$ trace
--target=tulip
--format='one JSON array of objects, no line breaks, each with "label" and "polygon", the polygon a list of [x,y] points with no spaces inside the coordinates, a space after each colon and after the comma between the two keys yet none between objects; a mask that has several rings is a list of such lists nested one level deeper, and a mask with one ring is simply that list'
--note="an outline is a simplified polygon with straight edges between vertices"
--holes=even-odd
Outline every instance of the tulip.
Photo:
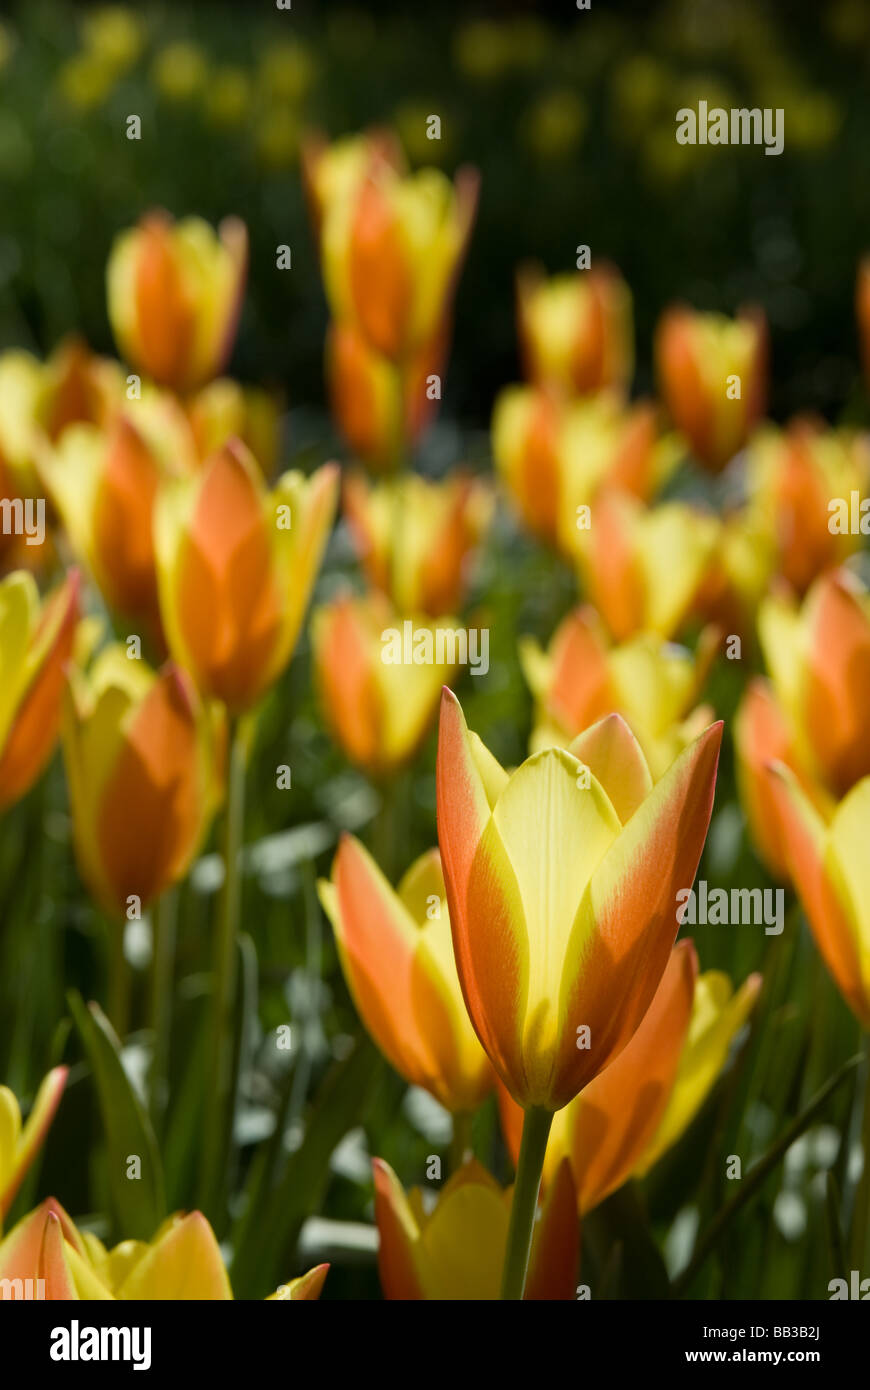
[{"label": "tulip", "polygon": [[434,415],[440,393],[431,391],[431,378],[442,374],[448,334],[442,329],[402,364],[395,364],[371,348],[363,334],[350,324],[337,321],[329,327],[326,349],[326,370],[333,416],[339,428],[356,455],[375,471],[391,471],[406,461]]},{"label": "tulip", "polygon": [[425,613],[433,617],[457,611],[462,607],[470,561],[492,514],[492,497],[486,485],[463,475],[455,475],[442,482],[431,482],[413,473],[372,488],[362,475],[351,475],[344,486],[344,512],[369,583],[386,594],[400,613]]},{"label": "tulip", "polygon": [[454,186],[439,170],[425,169],[404,178],[385,162],[379,162],[346,195],[328,198],[322,226],[321,251],[327,296],[335,319],[356,327],[373,350],[394,362],[403,362],[433,340],[449,315],[453,292],[473,224],[479,177],[470,169],[461,170]]},{"label": "tulip", "polygon": [[104,430],[86,422],[67,426],[56,449],[44,454],[41,468],[75,550],[88,566],[109,607],[127,619],[142,624],[145,633],[158,650],[163,646],[159,609],[153,533],[153,508],[162,478],[173,473],[192,446],[184,420],[166,417],[158,434],[143,427],[151,422],[145,404],[134,425],[132,411],[118,413]]},{"label": "tulip", "polygon": [[[393,661],[387,644],[394,633],[401,639],[405,625],[382,595],[374,593],[362,599],[343,595],[316,610],[312,617],[312,638],[315,673],[323,709],[334,736],[351,762],[378,778],[389,777],[413,758],[434,720],[442,685],[455,672],[455,663],[448,648],[457,629],[448,619],[436,622],[413,619],[413,632],[433,645],[433,661]],[[438,640],[444,642],[444,660],[438,660]]]},{"label": "tulip", "polygon": [[[61,1205],[50,1197],[14,1227],[0,1244],[0,1281],[6,1280],[3,1297],[55,1300],[186,1301],[224,1301],[233,1299],[229,1278],[212,1228],[201,1212],[176,1213],[165,1221],[150,1242],[127,1239],[108,1251],[93,1234],[79,1232]],[[271,1298],[296,1301],[318,1299],[328,1267],[319,1266],[275,1292]]]},{"label": "tulip", "polygon": [[72,811],[74,842],[80,873],[99,904],[117,920],[135,897],[142,908],[184,876],[207,830],[216,801],[212,723],[185,674],[170,664],[156,674],[141,660],[129,660],[123,647],[113,644],[99,654],[89,675],[75,669],[70,676],[64,719],[63,744]]},{"label": "tulip", "polygon": [[408,870],[394,891],[369,854],[353,836],[344,835],[333,864],[332,881],[319,883],[320,900],[333,926],[344,976],[364,1024],[388,1060],[409,1084],[425,1088],[451,1113],[475,1111],[493,1086],[492,1070],[466,1014],[455,966],[440,857],[436,849],[421,856]]},{"label": "tulip", "polygon": [[381,166],[398,174],[405,173],[405,163],[401,145],[389,129],[376,129],[329,144],[319,132],[310,136],[302,143],[302,171],[304,188],[315,231],[319,238],[325,214],[333,203],[351,198],[371,175],[376,177]]},{"label": "tulip", "polygon": [[582,395],[612,387],[624,393],[630,384],[634,354],[631,293],[618,271],[610,266],[602,265],[587,272],[557,276],[547,281],[537,272],[523,272],[518,278],[517,293],[518,323],[527,379],[538,385],[557,388],[569,395]]},{"label": "tulip", "polygon": [[742,642],[753,643],[756,616],[759,604],[767,590],[776,565],[775,546],[769,529],[757,512],[749,508],[739,508],[723,516],[720,520],[715,548],[693,604],[693,611],[730,636],[739,635]]},{"label": "tulip", "polygon": [[710,722],[708,706],[692,708],[708,672],[719,636],[710,627],[702,633],[696,654],[650,634],[640,635],[620,645],[612,645],[595,609],[585,606],[574,609],[558,626],[545,653],[531,637],[521,638],[519,646],[520,663],[536,702],[536,719],[529,749],[533,753],[550,746],[568,747],[580,733],[606,715],[616,711],[625,718],[645,754],[654,778],[661,776],[680,751]]},{"label": "tulip", "polygon": [[[697,959],[693,944],[687,939],[676,944],[653,1000],[635,1035],[616,1060],[602,1072],[554,1119],[544,1165],[543,1183],[546,1190],[565,1158],[571,1163],[581,1215],[592,1209],[632,1177],[642,1177],[678,1141],[702,1106],[726,1062],[730,1045],[756,1000],[762,978],[753,974],[735,994],[727,975],[714,970],[697,976]],[[499,1095],[502,1124],[509,1148],[516,1162],[521,1138],[522,1112],[502,1088]]]},{"label": "tulip", "polygon": [[37,422],[50,441],[57,442],[69,425],[82,423],[104,426],[124,399],[124,380],[119,364],[112,360],[94,355],[83,340],[73,337],[65,340],[52,353],[41,372],[40,390],[36,410]]},{"label": "tulip", "polygon": [[36,536],[24,537],[21,532],[22,523],[26,520],[25,504],[36,499],[39,489],[34,463],[40,434],[37,418],[38,405],[43,383],[43,367],[29,353],[13,350],[0,354],[0,505],[2,509],[2,524],[0,528],[0,558],[5,568],[18,567],[36,568],[44,554],[45,546],[35,544]]},{"label": "tulip", "polygon": [[663,975],[677,929],[676,892],[692,883],[709,825],[722,725],[712,725],[685,750],[655,785],[640,748],[623,719],[614,714],[583,733],[569,750],[544,749],[509,776],[467,728],[456,696],[444,691],[436,777],[439,837],[458,973],[472,1023],[502,1083],[526,1113],[504,1286],[505,1297],[521,1298],[541,1169],[553,1112],[562,1108],[622,1051],[638,1027]]},{"label": "tulip", "polygon": [[774,796],[791,876],[804,908],[819,951],[840,991],[864,1030],[870,1029],[870,954],[866,948],[870,936],[870,890],[867,849],[870,838],[870,776],[859,781],[835,807],[828,821],[816,809],[792,772],[780,763],[773,763],[767,773]]},{"label": "tulip", "polygon": [[135,367],[162,385],[186,392],[203,385],[219,373],[231,350],[239,314],[247,261],[247,234],[244,224],[236,218],[225,218],[216,233],[202,219],[192,217],[176,223],[162,211],[145,216],[136,228],[121,233],[112,247],[107,272],[109,318],[121,353]]},{"label": "tulip", "polygon": [[300,472],[286,472],[268,493],[253,458],[238,440],[214,453],[197,475],[167,482],[156,499],[155,540],[161,613],[171,653],[192,675],[203,696],[220,699],[234,716],[252,708],[280,675],[292,655],[332,521],[339,477],[335,465],[326,465],[306,480]]},{"label": "tulip", "polygon": [[766,396],[767,329],[760,311],[744,310],[734,320],[718,314],[700,314],[682,306],[667,310],[659,324],[655,344],[656,361],[665,401],[677,428],[687,437],[697,458],[711,472],[718,473],[744,445],[763,414]]},{"label": "tulip", "polygon": [[555,548],[562,528],[562,445],[566,407],[554,393],[543,389],[512,387],[501,393],[496,403],[492,424],[492,447],[496,468],[523,523],[536,538]]},{"label": "tulip", "polygon": [[[435,1207],[428,1212],[419,1188],[406,1194],[390,1166],[381,1159],[374,1159],[375,1212],[380,1238],[378,1262],[382,1289],[387,1300],[485,1300],[498,1298],[500,1273],[507,1243],[512,1198],[475,1159],[464,1164],[439,1191]],[[565,1300],[574,1298],[579,1260],[579,1241],[575,1191],[567,1163],[558,1172],[544,1203],[535,1232],[525,1296],[528,1300]]]},{"label": "tulip", "polygon": [[492,437],[495,464],[524,524],[540,539],[569,555],[576,549],[576,533],[581,524],[581,509],[589,506],[603,489],[629,493],[643,500],[651,499],[678,463],[679,449],[674,435],[659,437],[655,409],[647,402],[624,408],[614,392],[567,404],[550,388],[509,387],[499,395],[493,416]]},{"label": "tulip", "polygon": [[622,641],[639,632],[651,632],[665,639],[675,636],[698,608],[721,530],[718,519],[681,502],[667,502],[647,510],[633,498],[611,494],[601,497],[591,510],[591,526],[578,532],[577,563],[589,599],[598,609],[616,640]]},{"label": "tulip", "polygon": [[272,476],[280,454],[280,404],[274,395],[264,390],[244,387],[226,377],[212,382],[187,401],[187,411],[199,459],[206,459],[234,438],[240,439],[249,448],[265,477]]},{"label": "tulip", "polygon": [[870,730],[867,719],[867,692],[870,687],[870,594],[845,570],[820,577],[807,595],[800,610],[787,598],[775,596],[764,602],[759,613],[760,639],[778,703],[789,726],[799,762],[834,795],[839,797],[870,772]]},{"label": "tulip", "polygon": [[818,575],[839,565],[861,546],[861,535],[836,528],[830,504],[842,498],[847,506],[853,493],[864,493],[870,480],[870,452],[866,439],[847,432],[830,430],[810,419],[797,419],[784,432],[771,428],[758,433],[748,450],[747,481],[750,508],[762,522],[774,541],[777,571],[800,593],[804,593]]},{"label": "tulip", "polygon": [[17,572],[0,581],[0,787],[0,810],[21,798],[37,780],[54,750],[60,728],[65,668],[72,654],[79,614],[79,576],[74,570],[56,591],[40,603],[34,579],[29,573]]},{"label": "tulip", "polygon": [[9,1088],[0,1085],[0,1225],[7,1214],[22,1182],[44,1141],[57,1109],[66,1083],[68,1067],[55,1067],[44,1079],[39,1088],[26,1122],[22,1124],[21,1110],[15,1096]]}]

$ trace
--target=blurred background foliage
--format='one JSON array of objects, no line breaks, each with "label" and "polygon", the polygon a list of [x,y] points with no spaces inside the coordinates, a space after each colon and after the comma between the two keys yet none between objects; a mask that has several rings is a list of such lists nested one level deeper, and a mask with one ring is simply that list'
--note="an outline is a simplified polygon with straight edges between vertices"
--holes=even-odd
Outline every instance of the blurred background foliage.
[{"label": "blurred background foliage", "polygon": [[[444,412],[423,449],[427,468],[488,460],[486,433],[495,392],[519,376],[513,313],[513,275],[519,262],[538,259],[551,272],[572,268],[578,242],[618,264],[634,292],[639,392],[652,390],[651,334],[660,311],[675,298],[730,312],[746,300],[761,303],[772,327],[772,415],[815,408],[833,420],[863,416],[853,304],[855,266],[868,241],[870,186],[865,176],[870,110],[870,6],[859,0],[788,6],[741,1],[599,4],[579,21],[571,5],[441,3],[421,8],[380,2],[376,9],[293,0],[292,12],[223,3],[85,7],[49,0],[4,6],[0,43],[0,348],[24,346],[43,355],[73,329],[99,351],[113,352],[105,308],[104,270],[112,238],[155,204],[215,221],[237,212],[251,232],[251,270],[232,374],[281,389],[289,405],[287,461],[323,458],[336,447],[326,413],[321,366],[326,308],[299,175],[300,136],[312,125],[336,136],[380,122],[398,127],[413,165],[475,163],[483,176],[479,216],[459,293]],[[370,837],[373,818],[388,816],[392,877],[434,841],[434,742],[388,793],[351,770],[322,727],[305,643],[263,710],[249,779],[243,919],[256,948],[250,987],[259,995],[244,1049],[233,1279],[239,1295],[260,1296],[322,1256],[334,1259],[324,1298],[378,1296],[371,1241],[353,1234],[371,1220],[370,1152],[384,1156],[407,1182],[423,1181],[428,1153],[446,1153],[450,1122],[422,1092],[408,1092],[361,1035],[314,892],[343,826]],[[761,967],[766,986],[740,1057],[682,1140],[645,1183],[653,1231],[673,1269],[728,1195],[723,1154],[740,1154],[746,1172],[856,1047],[856,1028],[792,909],[791,927],[777,938],[751,926],[694,928],[702,969],[726,968],[737,983]],[[6,909],[0,1000],[0,1076],[24,1096],[68,1046],[66,990],[100,996],[104,928],[76,878],[61,768],[59,762],[6,823],[0,847],[0,890]],[[698,1297],[826,1297],[837,1199],[853,1156],[856,1084],[852,1076],[764,1186],[761,1200],[734,1219],[689,1292]],[[523,757],[531,711],[515,655],[518,630],[547,639],[576,594],[570,575],[500,515],[481,566],[467,623],[491,630],[490,674],[460,689],[468,720],[504,762]],[[203,1085],[199,1038],[220,860],[208,853],[181,890],[171,1110],[162,1148],[170,1207],[191,1189]],[[18,1197],[17,1214],[49,1191],[105,1235],[106,1157],[93,1089],[83,1063],[74,1071],[41,1166]],[[723,105],[788,106],[784,154],[770,159],[758,148],[679,147],[674,138],[674,110],[702,98]],[[619,1241],[626,1252],[613,1289],[648,1293],[657,1287],[643,1225],[618,1194],[585,1223],[584,1279]],[[746,839],[727,755],[701,875],[717,885],[770,885]],[[491,1100],[476,1119],[475,1151],[505,1181],[510,1177]],[[323,598],[356,569],[346,534],[337,532],[317,592]],[[733,714],[742,675],[723,662],[708,695],[720,717]],[[317,1229],[296,1249],[305,1216],[352,1224]],[[274,1029],[292,1021],[294,1048],[277,1050]],[[277,765],[292,766],[292,793],[276,789]],[[426,140],[426,116],[442,117],[442,141]],[[292,271],[276,270],[278,245],[291,245]],[[142,117],[142,141],[126,140],[128,115]]]}]

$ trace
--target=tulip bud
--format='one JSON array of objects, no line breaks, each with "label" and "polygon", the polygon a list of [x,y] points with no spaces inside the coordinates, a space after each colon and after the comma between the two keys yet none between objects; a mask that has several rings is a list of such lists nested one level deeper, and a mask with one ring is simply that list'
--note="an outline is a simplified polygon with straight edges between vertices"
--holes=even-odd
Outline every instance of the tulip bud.
[{"label": "tulip bud", "polygon": [[112,645],[98,656],[90,673],[71,672],[64,719],[63,742],[73,821],[73,837],[79,869],[90,891],[114,919],[122,915],[133,896],[143,908],[185,875],[209,825],[216,803],[214,729],[186,675],[169,664],[157,675],[140,660],[129,660],[124,648]]},{"label": "tulip bud", "polygon": [[245,225],[236,218],[226,218],[216,234],[202,219],[192,217],[176,223],[162,211],[145,216],[136,228],[122,233],[113,244],[107,271],[109,317],[121,354],[135,367],[159,383],[184,393],[203,385],[219,373],[230,352],[235,335],[246,270],[248,242]]},{"label": "tulip bud", "polygon": [[492,513],[492,497],[485,484],[459,474],[434,483],[411,473],[392,482],[371,487],[362,475],[349,476],[344,486],[344,510],[360,559],[370,583],[387,595],[400,613],[425,613],[434,617],[460,610],[464,599],[470,561]]},{"label": "tulip bud", "polygon": [[331,198],[324,213],[321,248],[326,289],[334,317],[357,328],[372,349],[394,362],[402,363],[432,340],[449,314],[454,288],[471,230],[477,201],[478,175],[470,170],[461,170],[454,187],[440,171],[427,169],[403,178],[383,162],[344,197]]},{"label": "tulip bud", "polygon": [[21,798],[37,780],[54,750],[60,726],[66,663],[71,659],[78,621],[79,576],[72,571],[61,586],[40,604],[35,582],[29,573],[16,572],[0,582],[0,800],[0,810]]},{"label": "tulip bud", "polygon": [[517,298],[519,333],[527,378],[537,386],[551,387],[570,395],[583,395],[612,387],[623,393],[627,390],[633,368],[632,294],[616,268],[604,265],[588,271],[544,280],[539,273],[526,271],[518,277]]},{"label": "tulip bud", "polygon": [[363,1022],[392,1065],[410,1084],[424,1087],[450,1112],[472,1112],[481,1104],[493,1085],[492,1071],[467,1015],[454,962],[443,876],[437,849],[425,854],[410,867],[395,892],[359,841],[347,835],[342,838],[333,867],[332,881],[319,883],[320,899],[334,928],[343,972]]},{"label": "tulip bud", "polygon": [[703,314],[678,306],[665,313],[657,329],[655,348],[657,366],[665,401],[677,428],[687,437],[697,458],[711,472],[718,473],[744,445],[763,414],[766,401],[767,328],[760,311],[745,310],[733,320],[717,314]]},{"label": "tulip bud", "polygon": [[[331,730],[348,758],[375,778],[390,776],[414,756],[436,716],[439,695],[445,680],[452,678],[456,664],[446,648],[457,627],[449,621],[401,620],[382,596],[374,593],[366,598],[340,597],[313,612],[311,628],[316,678],[322,705]],[[413,661],[413,648],[407,661],[403,649],[394,661],[392,647],[403,647],[405,630],[411,625],[413,639],[432,644],[432,661]],[[439,639],[445,648],[441,658],[438,652]]]},{"label": "tulip bud", "polygon": [[221,700],[234,715],[252,708],[280,675],[292,655],[333,518],[338,486],[338,467],[327,464],[307,479],[299,472],[286,472],[268,493],[253,458],[238,440],[215,453],[195,476],[164,483],[156,504],[155,535],[161,614],[172,656],[191,673],[202,695]]}]

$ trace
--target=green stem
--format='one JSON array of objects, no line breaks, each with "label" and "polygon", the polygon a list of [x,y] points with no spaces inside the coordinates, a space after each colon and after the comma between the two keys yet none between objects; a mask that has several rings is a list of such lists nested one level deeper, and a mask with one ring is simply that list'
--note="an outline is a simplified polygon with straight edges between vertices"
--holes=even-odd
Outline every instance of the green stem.
[{"label": "green stem", "polygon": [[542,1171],[553,1114],[549,1110],[531,1108],[525,1111],[521,1144],[512,1204],[502,1284],[501,1296],[502,1300],[522,1300],[524,1292]]},{"label": "green stem", "polygon": [[121,1043],[128,1030],[129,1020],[131,985],[130,969],[124,953],[124,941],[127,922],[123,919],[119,922],[108,922],[109,948],[107,1001],[108,1017]]},{"label": "green stem", "polygon": [[472,1130],[473,1112],[465,1111],[453,1114],[453,1132],[449,1154],[449,1166],[451,1174],[456,1172],[462,1165],[465,1160],[465,1154],[472,1150]]},{"label": "green stem", "polygon": [[234,1036],[233,1018],[236,989],[238,932],[240,913],[240,858],[243,838],[246,753],[246,740],[239,720],[231,719],[229,730],[230,747],[227,798],[223,830],[224,881],[221,894],[215,948],[210,1079],[207,1096],[201,1171],[201,1204],[207,1215],[217,1211],[228,1166],[233,1124],[233,1058]]},{"label": "green stem", "polygon": [[861,1270],[870,1245],[870,1052],[865,1034],[865,1054],[863,1088],[863,1107],[861,1135],[863,1166],[856,1192],[852,1214],[850,1243],[852,1267]]},{"label": "green stem", "polygon": [[176,898],[174,890],[170,890],[154,903],[151,910],[152,943],[151,983],[149,1004],[150,1020],[153,1042],[152,1058],[149,1076],[149,1107],[155,1130],[160,1130],[168,1099],[168,1078],[170,1047],[171,1014],[175,945],[175,920]]}]

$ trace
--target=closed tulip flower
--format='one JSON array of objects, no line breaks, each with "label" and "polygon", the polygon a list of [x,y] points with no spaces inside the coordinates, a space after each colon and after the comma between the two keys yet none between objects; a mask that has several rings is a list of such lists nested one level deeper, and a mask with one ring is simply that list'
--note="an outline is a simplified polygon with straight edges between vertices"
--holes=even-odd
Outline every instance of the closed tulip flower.
[{"label": "closed tulip flower", "polygon": [[244,224],[236,218],[226,218],[216,233],[206,222],[193,216],[176,223],[166,214],[158,211],[145,216],[136,228],[121,233],[113,245],[107,271],[109,317],[122,356],[135,368],[162,385],[184,392],[198,388],[219,374],[231,350],[236,331],[247,264],[248,238]]},{"label": "closed tulip flower", "polygon": [[[217,1240],[207,1219],[199,1212],[174,1214],[165,1221],[150,1242],[129,1239],[108,1250],[93,1234],[80,1232],[60,1204],[50,1197],[14,1227],[0,1244],[0,1278],[8,1281],[9,1296],[13,1299],[155,1301],[230,1301],[234,1296]],[[270,1296],[286,1300],[317,1300],[329,1266],[321,1265]]]},{"label": "closed tulip flower", "polygon": [[606,715],[617,711],[625,718],[643,750],[654,778],[660,777],[674,759],[712,719],[709,707],[694,705],[708,673],[719,637],[711,627],[702,633],[696,654],[648,633],[614,645],[594,609],[585,605],[571,611],[556,629],[546,652],[530,637],[520,639],[520,664],[537,703],[530,752],[536,752],[548,746],[569,746],[580,733]]},{"label": "closed tulip flower", "polygon": [[552,387],[571,395],[582,395],[610,388],[626,392],[632,375],[634,354],[631,292],[616,268],[602,265],[588,271],[545,279],[537,272],[523,272],[518,278],[517,296],[519,335],[528,379],[538,385]]},{"label": "closed tulip flower", "polygon": [[492,448],[496,469],[523,524],[539,540],[555,549],[565,524],[561,514],[563,507],[563,439],[567,410],[563,401],[553,392],[544,388],[510,387],[500,393],[494,411],[492,425]]},{"label": "closed tulip flower", "polygon": [[[700,1109],[726,1063],[731,1042],[744,1023],[760,989],[760,975],[751,976],[736,994],[723,972],[711,971],[699,976],[695,947],[686,939],[675,946],[652,1003],[634,1037],[616,1059],[555,1117],[547,1148],[543,1180],[546,1189],[565,1159],[571,1163],[581,1215],[591,1210],[631,1177],[642,1177],[682,1135]],[[523,1114],[503,1089],[499,1092],[503,1130],[515,1160],[519,1151]]]},{"label": "closed tulip flower", "polygon": [[280,399],[268,391],[243,386],[228,378],[220,378],[210,383],[186,402],[187,413],[192,431],[195,449],[200,459],[206,459],[234,438],[240,439],[253,455],[265,477],[271,477],[280,454],[281,406]]},{"label": "closed tulip flower", "polygon": [[841,993],[865,1031],[870,1029],[870,953],[866,947],[870,936],[870,860],[866,851],[870,840],[870,775],[860,780],[836,806],[826,821],[800,786],[794,774],[782,764],[773,764],[767,772],[776,802],[791,877],[802,902],[819,951]]},{"label": "closed tulip flower", "polygon": [[426,342],[401,364],[396,364],[371,348],[363,334],[350,323],[336,322],[329,327],[326,348],[326,372],[333,415],[336,423],[356,456],[375,472],[389,472],[406,462],[435,413],[439,396],[430,389],[430,377],[434,374],[440,378],[446,352],[446,332],[440,328],[431,342]]},{"label": "closed tulip flower", "polygon": [[57,447],[44,453],[41,468],[75,551],[87,565],[111,610],[139,624],[158,650],[162,647],[153,530],[154,505],[161,480],[178,470],[186,458],[192,468],[192,442],[183,416],[167,412],[156,431],[157,418],[144,403],[134,422],[132,412],[118,413],[103,430],[92,424],[78,423],[66,428]]},{"label": "closed tulip flower", "polygon": [[[419,1188],[406,1194],[391,1167],[381,1159],[374,1159],[375,1213],[380,1239],[378,1262],[383,1295],[389,1300],[496,1300],[507,1242],[512,1192],[502,1188],[477,1161],[466,1162],[443,1186],[433,1209],[427,1211]],[[556,1176],[545,1199],[535,1232],[525,1296],[527,1300],[567,1300],[575,1298],[579,1256],[579,1239],[575,1193],[569,1167],[565,1163]]]},{"label": "closed tulip flower", "polygon": [[468,1019],[456,971],[439,853],[435,849],[417,859],[394,891],[369,854],[353,836],[344,835],[335,859],[331,882],[320,882],[320,898],[334,929],[344,976],[365,1026],[395,1069],[411,1084],[425,1088],[451,1113],[475,1111],[493,1086],[492,1069]]},{"label": "closed tulip flower", "polygon": [[161,613],[170,651],[176,660],[191,673],[202,695],[222,701],[233,715],[252,709],[282,672],[292,655],[334,515],[338,480],[337,467],[326,464],[308,479],[298,472],[286,472],[268,493],[252,456],[236,440],[213,455],[195,476],[170,481],[162,488],[156,504],[155,535]]},{"label": "closed tulip flower", "polygon": [[39,1088],[25,1123],[23,1123],[18,1101],[9,1088],[0,1085],[0,1227],[28,1170],[40,1149],[56,1112],[65,1086],[68,1072],[67,1067],[57,1067],[48,1073]]},{"label": "closed tulip flower", "polygon": [[302,143],[302,170],[305,192],[316,234],[319,235],[328,208],[334,203],[352,197],[371,174],[376,176],[381,165],[401,175],[405,170],[404,154],[396,137],[389,129],[375,129],[329,143],[319,132],[309,136]]},{"label": "closed tulip flower", "polygon": [[842,796],[851,786],[870,773],[870,729],[867,718],[867,693],[870,688],[870,595],[847,570],[820,577],[799,609],[789,599],[775,596],[765,601],[759,613],[759,635],[777,699],[791,733],[799,760],[834,796]]},{"label": "closed tulip flower", "polygon": [[412,473],[394,481],[371,487],[362,475],[349,476],[344,488],[344,511],[362,564],[369,582],[388,596],[398,611],[405,613],[425,613],[434,617],[458,611],[464,601],[473,553],[487,527],[492,513],[492,496],[486,484],[458,474],[436,483]]},{"label": "closed tulip flower", "polygon": [[676,427],[686,436],[698,460],[711,472],[719,473],[745,444],[764,413],[767,390],[767,331],[764,317],[756,310],[742,311],[734,320],[719,314],[698,313],[682,306],[669,309],[659,322],[655,345],[656,362],[664,398]]},{"label": "closed tulip flower", "polygon": [[[380,594],[372,594],[362,599],[344,595],[314,611],[311,625],[315,670],[322,706],[330,728],[349,760],[376,778],[389,777],[413,757],[435,719],[442,685],[455,673],[454,659],[447,647],[457,629],[448,619],[438,622],[400,618]],[[403,649],[395,660],[390,647],[404,642],[404,628],[411,622],[415,640],[432,645],[431,660],[413,660],[413,646],[407,661]],[[438,641],[444,641],[443,659],[439,659]]]},{"label": "closed tulip flower", "polygon": [[453,292],[473,223],[477,199],[478,175],[470,169],[460,171],[454,187],[442,172],[429,168],[403,178],[386,163],[380,163],[347,195],[327,200],[322,227],[321,251],[326,289],[332,311],[337,320],[355,326],[373,350],[394,362],[403,362],[433,339],[449,315]]},{"label": "closed tulip flower", "polygon": [[22,797],[39,777],[54,750],[60,727],[66,665],[72,656],[79,615],[79,576],[72,571],[58,589],[41,602],[31,574],[17,571],[0,582],[0,811]]},{"label": "closed tulip flower", "polygon": [[860,547],[862,538],[835,510],[839,500],[847,509],[854,492],[863,495],[870,480],[870,449],[865,438],[850,432],[830,430],[810,419],[797,419],[786,430],[764,429],[752,442],[748,452],[747,483],[749,506],[773,538],[776,570],[801,594],[820,574],[838,566]]},{"label": "closed tulip flower", "polygon": [[577,565],[587,594],[618,642],[641,632],[651,632],[662,638],[675,637],[698,609],[721,532],[721,524],[717,517],[675,500],[648,509],[634,499],[609,492],[594,503],[588,528],[577,531]]},{"label": "closed tulip flower", "polygon": [[156,674],[141,660],[129,660],[122,646],[110,646],[99,654],[90,672],[72,671],[64,716],[63,745],[72,810],[74,842],[80,871],[92,894],[115,920],[121,917],[133,896],[143,908],[184,875],[208,827],[217,800],[212,723],[185,674],[169,664]]}]

